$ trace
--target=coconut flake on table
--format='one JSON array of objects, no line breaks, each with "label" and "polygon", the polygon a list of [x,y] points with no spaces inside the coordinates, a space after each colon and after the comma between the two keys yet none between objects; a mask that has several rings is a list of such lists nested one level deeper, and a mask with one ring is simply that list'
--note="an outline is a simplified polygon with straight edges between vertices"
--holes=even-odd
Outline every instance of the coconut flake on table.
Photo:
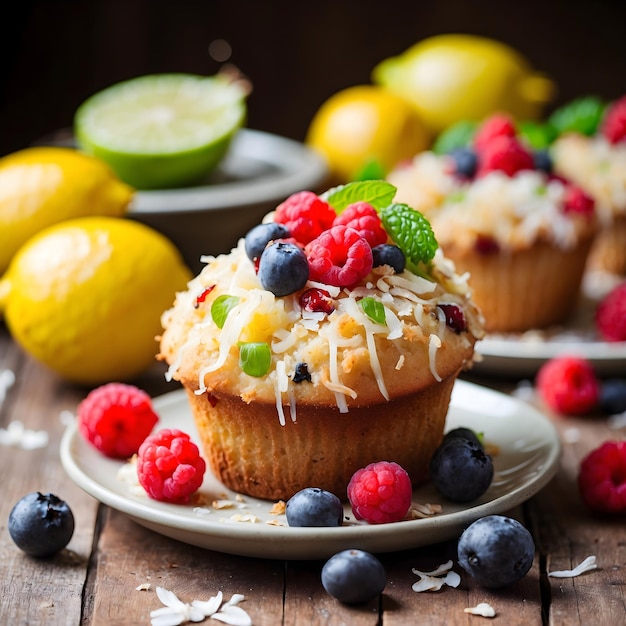
[{"label": "coconut flake on table", "polygon": [[465,608],[463,613],[485,617],[491,618],[496,616],[495,610],[489,603],[483,602],[473,607]]},{"label": "coconut flake on table", "polygon": [[560,570],[548,572],[548,577],[563,578],[568,578],[575,577],[587,572],[597,569],[596,557],[592,555],[583,560],[581,563],[571,570]]},{"label": "coconut flake on table", "polygon": [[43,430],[38,431],[27,429],[22,422],[18,420],[11,421],[6,429],[0,427],[0,444],[12,447],[18,447],[25,450],[32,450],[47,447],[49,440],[49,436],[47,432]]},{"label": "coconut flake on table", "polygon": [[460,583],[460,578],[459,574],[451,570],[453,564],[452,560],[450,560],[429,572],[423,572],[413,567],[412,572],[420,577],[420,580],[412,585],[412,590],[416,592],[431,591],[438,591],[445,585],[456,588]]}]

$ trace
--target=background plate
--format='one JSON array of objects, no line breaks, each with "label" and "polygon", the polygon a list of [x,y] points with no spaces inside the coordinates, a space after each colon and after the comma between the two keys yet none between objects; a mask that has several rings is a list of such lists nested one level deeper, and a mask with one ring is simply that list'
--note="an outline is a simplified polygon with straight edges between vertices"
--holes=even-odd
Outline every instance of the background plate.
[{"label": "background plate", "polygon": [[[497,446],[500,452],[494,457],[495,477],[485,496],[470,504],[447,503],[429,483],[414,490],[413,503],[441,503],[444,512],[426,519],[410,520],[390,524],[370,525],[356,522],[348,506],[344,512],[349,518],[340,528],[289,528],[283,515],[271,515],[270,510],[274,503],[245,496],[237,508],[215,510],[208,506],[199,510],[190,505],[175,505],[158,502],[136,493],[130,484],[119,479],[118,472],[125,463],[103,457],[79,435],[75,424],[67,428],[61,443],[61,460],[69,476],[84,490],[100,501],[128,515],[138,523],[163,535],[203,548],[252,557],[295,559],[324,559],[343,549],[358,548],[376,553],[403,550],[436,543],[457,536],[467,524],[484,515],[504,512],[529,498],[547,484],[557,470],[560,454],[560,442],[555,428],[545,416],[529,405],[506,395],[460,380],[455,383],[447,424],[448,429],[463,425],[485,433],[486,442]],[[184,392],[179,390],[154,399],[154,406],[161,418],[159,427],[175,427],[187,432],[198,442],[197,435]],[[208,472],[200,492],[209,501],[220,499],[235,500],[235,496]],[[255,515],[257,523],[233,521],[232,515]],[[282,522],[282,526],[270,525],[267,521]]]}]

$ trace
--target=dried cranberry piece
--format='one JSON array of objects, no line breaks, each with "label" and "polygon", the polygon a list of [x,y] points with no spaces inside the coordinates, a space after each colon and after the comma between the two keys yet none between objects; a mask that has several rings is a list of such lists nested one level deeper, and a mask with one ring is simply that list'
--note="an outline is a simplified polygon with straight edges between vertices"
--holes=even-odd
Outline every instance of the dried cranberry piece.
[{"label": "dried cranberry piece", "polygon": [[328,314],[332,313],[335,309],[333,300],[328,291],[317,288],[310,288],[303,292],[299,298],[300,305],[304,310],[312,312],[322,312]]},{"label": "dried cranberry piece", "polygon": [[487,256],[488,255],[497,254],[500,250],[500,246],[496,239],[488,235],[479,234],[477,237],[474,245],[475,249],[479,254]]},{"label": "dried cranberry piece", "polygon": [[437,306],[443,311],[446,317],[446,325],[451,329],[458,334],[459,333],[467,330],[467,326],[463,310],[455,304],[438,304]]}]

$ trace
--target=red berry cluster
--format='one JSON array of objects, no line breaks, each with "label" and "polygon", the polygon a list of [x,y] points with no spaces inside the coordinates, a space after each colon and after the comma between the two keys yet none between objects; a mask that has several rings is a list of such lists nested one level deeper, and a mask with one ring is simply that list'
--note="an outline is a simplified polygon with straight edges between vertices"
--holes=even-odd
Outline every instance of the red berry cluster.
[{"label": "red berry cluster", "polygon": [[615,144],[626,140],[626,96],[623,96],[609,107],[604,118],[602,125],[601,132],[610,143]]},{"label": "red berry cluster", "polygon": [[600,303],[597,308],[595,314],[595,320],[597,329],[602,339],[610,342],[621,341],[626,341],[626,281],[616,286]]},{"label": "red berry cluster", "polygon": [[373,266],[372,248],[387,241],[387,236],[377,211],[368,202],[357,202],[350,205],[338,216],[328,203],[312,192],[306,191],[294,194],[277,207],[273,220],[284,225],[297,245],[303,248],[309,264],[309,276],[311,280],[339,287],[349,287],[355,285],[369,274]]}]

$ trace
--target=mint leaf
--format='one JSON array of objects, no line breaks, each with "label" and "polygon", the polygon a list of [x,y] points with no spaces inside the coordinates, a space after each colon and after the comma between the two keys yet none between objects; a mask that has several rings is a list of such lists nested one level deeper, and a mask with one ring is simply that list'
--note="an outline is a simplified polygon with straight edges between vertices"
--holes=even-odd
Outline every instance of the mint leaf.
[{"label": "mint leaf", "polygon": [[221,295],[214,300],[211,307],[211,316],[218,328],[222,329],[229,313],[239,302],[239,298],[235,296],[225,295]]},{"label": "mint leaf", "polygon": [[561,107],[552,113],[548,120],[548,122],[554,130],[556,135],[560,135],[569,132],[577,132],[589,136],[595,135],[606,110],[607,104],[595,96],[585,96],[574,100],[568,104]]},{"label": "mint leaf", "polygon": [[360,181],[375,180],[384,178],[386,174],[385,169],[381,163],[377,159],[372,159],[363,165],[354,177],[354,181]]},{"label": "mint leaf", "polygon": [[404,204],[394,203],[382,211],[380,215],[383,224],[388,234],[405,255],[410,269],[415,272],[419,263],[428,264],[433,258],[438,247],[436,239],[429,221],[419,212]]},{"label": "mint leaf", "polygon": [[391,203],[396,192],[396,187],[385,181],[381,180],[367,180],[351,182],[331,189],[322,195],[322,198],[332,206],[338,214],[351,204],[361,201],[367,202],[373,206],[377,210],[387,206]]},{"label": "mint leaf", "polygon": [[371,297],[366,297],[359,300],[359,304],[367,316],[376,323],[383,325],[386,323],[385,309],[382,303]]},{"label": "mint leaf", "polygon": [[518,132],[519,136],[526,140],[532,149],[536,150],[540,150],[548,148],[555,138],[555,132],[553,127],[549,124],[542,124],[531,121],[523,121],[518,124]]},{"label": "mint leaf", "polygon": [[458,148],[469,146],[471,143],[476,130],[478,126],[478,122],[466,120],[462,120],[454,124],[445,130],[438,136],[433,145],[433,151],[437,154],[446,154]]},{"label": "mint leaf", "polygon": [[264,376],[269,370],[271,363],[271,352],[269,344],[265,342],[243,342],[238,344],[240,351],[239,362],[241,369],[247,374],[251,376],[258,377]]}]

